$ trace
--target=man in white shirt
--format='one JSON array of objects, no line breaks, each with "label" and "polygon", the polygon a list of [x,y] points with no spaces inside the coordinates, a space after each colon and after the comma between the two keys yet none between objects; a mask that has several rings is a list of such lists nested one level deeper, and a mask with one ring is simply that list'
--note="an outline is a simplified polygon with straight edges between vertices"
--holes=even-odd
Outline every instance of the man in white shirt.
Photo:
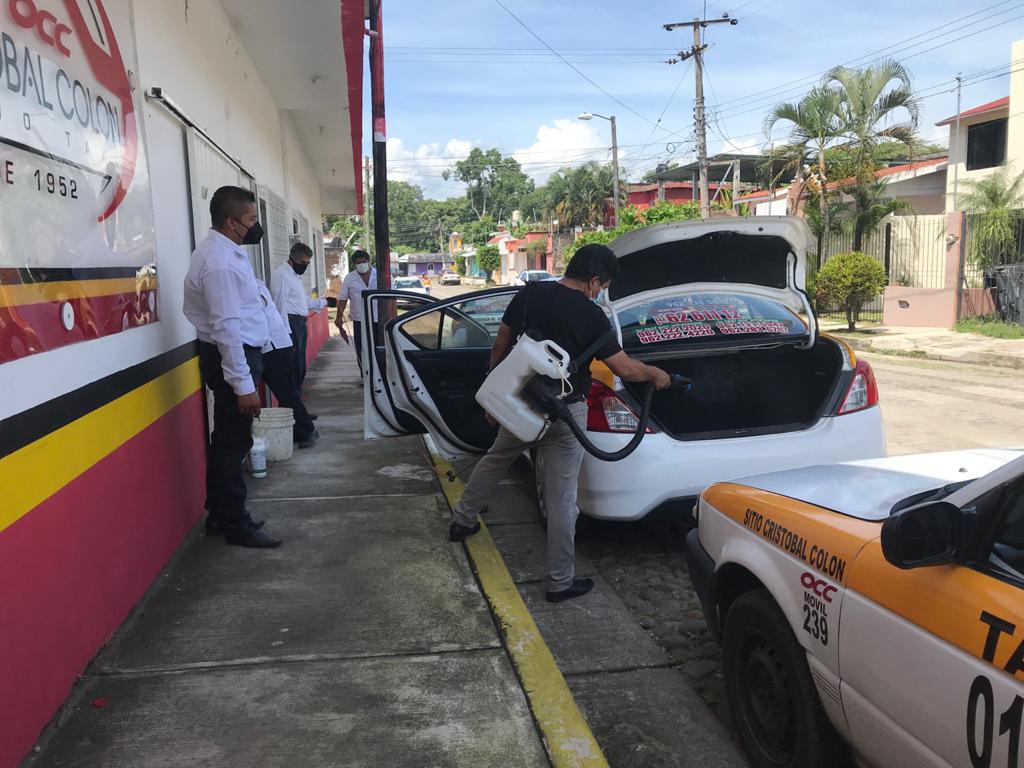
[{"label": "man in white shirt", "polygon": [[336,324],[343,339],[349,341],[343,318],[345,308],[351,303],[349,310],[353,325],[353,333],[358,364],[362,370],[362,339],[361,328],[364,313],[362,298],[363,291],[377,289],[377,270],[371,267],[369,254],[363,250],[356,250],[353,254],[353,263],[356,269],[346,276],[339,290]]},{"label": "man in white shirt", "polygon": [[270,339],[263,349],[263,379],[270,388],[278,403],[283,407],[292,409],[294,422],[293,429],[293,440],[302,448],[312,447],[320,437],[302,400],[295,378],[293,367],[294,361],[292,337],[282,315],[273,301],[270,291],[262,281],[258,281],[260,294],[266,303],[265,309],[269,329]]},{"label": "man in white shirt", "polygon": [[300,393],[306,376],[307,368],[306,358],[308,334],[307,319],[309,313],[319,311],[326,306],[326,299],[313,299],[307,294],[301,276],[307,270],[313,255],[311,248],[303,243],[296,243],[291,247],[289,259],[272,273],[270,286],[274,301],[282,315],[286,317],[290,328],[294,353],[294,372]]},{"label": "man in white shirt", "polygon": [[281,542],[266,535],[245,509],[247,492],[242,464],[252,445],[251,425],[261,411],[257,385],[262,373],[262,349],[270,340],[266,306],[246,251],[240,246],[258,244],[263,236],[253,193],[241,187],[220,187],[210,200],[212,228],[193,253],[184,284],[183,312],[196,329],[200,348],[199,362],[202,379],[214,394],[213,432],[207,458],[207,533],[212,536],[223,532],[228,543],[255,548],[276,548]]}]

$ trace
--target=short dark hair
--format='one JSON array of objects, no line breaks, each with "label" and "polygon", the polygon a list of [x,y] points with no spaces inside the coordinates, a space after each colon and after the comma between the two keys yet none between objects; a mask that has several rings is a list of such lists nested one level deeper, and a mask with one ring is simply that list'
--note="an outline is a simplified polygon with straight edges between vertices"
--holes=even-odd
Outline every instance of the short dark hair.
[{"label": "short dark hair", "polygon": [[235,186],[224,186],[217,189],[211,198],[210,207],[211,220],[214,227],[219,228],[230,218],[239,218],[248,206],[256,202],[255,195],[249,190]]},{"label": "short dark hair", "polygon": [[312,249],[306,244],[301,242],[297,242],[291,246],[289,257],[304,256],[312,259],[313,255]]},{"label": "short dark hair", "polygon": [[370,255],[367,251],[360,249],[356,249],[352,254],[352,259],[353,263],[361,259],[371,260]]},{"label": "short dark hair", "polygon": [[618,260],[613,251],[605,245],[599,244],[590,244],[582,247],[572,256],[565,273],[565,277],[586,282],[598,277],[603,284],[617,277],[619,273],[619,265]]}]

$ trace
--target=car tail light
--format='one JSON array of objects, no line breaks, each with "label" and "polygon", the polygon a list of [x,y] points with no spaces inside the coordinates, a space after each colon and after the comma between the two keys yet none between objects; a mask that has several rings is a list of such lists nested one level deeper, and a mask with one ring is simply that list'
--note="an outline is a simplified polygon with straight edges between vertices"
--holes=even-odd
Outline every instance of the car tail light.
[{"label": "car tail light", "polygon": [[836,415],[843,415],[860,411],[875,405],[879,402],[879,398],[877,384],[870,364],[863,360],[858,360],[854,369],[854,375],[851,383],[838,410]]},{"label": "car tail light", "polygon": [[[639,418],[634,412],[615,392],[605,385],[599,382],[594,382],[588,398],[588,409],[587,430],[594,432],[619,433],[634,433],[639,425]],[[654,431],[649,428],[645,431],[649,434]]]}]

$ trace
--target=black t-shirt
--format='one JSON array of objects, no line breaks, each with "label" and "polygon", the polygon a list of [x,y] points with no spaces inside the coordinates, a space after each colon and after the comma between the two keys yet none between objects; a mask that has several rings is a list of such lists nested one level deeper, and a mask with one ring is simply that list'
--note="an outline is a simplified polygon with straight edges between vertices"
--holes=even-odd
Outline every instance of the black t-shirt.
[{"label": "black t-shirt", "polygon": [[539,339],[549,340],[559,345],[575,360],[600,338],[606,336],[606,340],[589,360],[581,361],[578,371],[569,378],[573,388],[573,399],[585,398],[590,391],[591,381],[589,366],[594,357],[603,361],[621,351],[621,347],[611,330],[611,326],[604,312],[580,291],[567,287],[556,281],[548,281],[525,286],[509,304],[501,321],[510,327],[517,338],[528,331],[536,331]]}]

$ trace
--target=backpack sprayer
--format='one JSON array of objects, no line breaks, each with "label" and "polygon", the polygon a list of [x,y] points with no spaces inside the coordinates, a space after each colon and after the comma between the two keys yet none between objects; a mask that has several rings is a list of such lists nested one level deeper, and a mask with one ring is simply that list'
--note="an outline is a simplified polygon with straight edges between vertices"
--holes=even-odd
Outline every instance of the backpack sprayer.
[{"label": "backpack sprayer", "polygon": [[[647,385],[636,430],[628,444],[614,452],[605,451],[593,445],[571,415],[566,399],[573,394],[569,376],[578,371],[580,365],[587,362],[608,337],[604,336],[574,361],[563,348],[549,340],[537,340],[524,333],[509,354],[489,375],[477,393],[476,400],[496,421],[525,443],[538,442],[558,419],[563,419],[586,451],[597,458],[609,462],[622,460],[636,450],[647,430],[655,387],[652,382]],[[672,387],[687,391],[691,385],[690,379],[677,375],[671,375]]]}]

